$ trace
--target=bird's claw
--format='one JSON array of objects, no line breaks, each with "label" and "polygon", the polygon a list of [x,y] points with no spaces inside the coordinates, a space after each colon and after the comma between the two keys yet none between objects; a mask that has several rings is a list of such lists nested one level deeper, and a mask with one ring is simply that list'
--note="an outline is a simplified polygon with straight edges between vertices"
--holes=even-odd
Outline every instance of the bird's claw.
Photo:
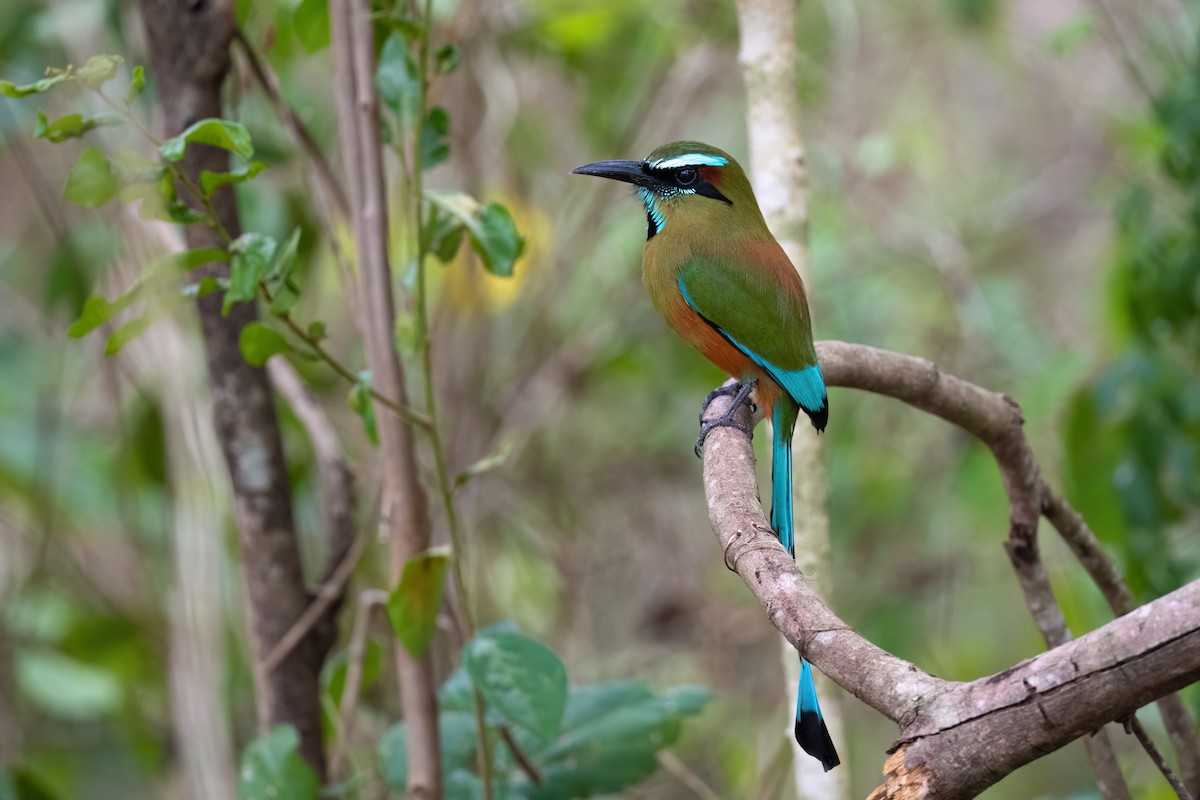
[{"label": "bird's claw", "polygon": [[[720,427],[731,427],[746,433],[748,437],[753,438],[752,429],[734,417],[744,403],[748,404],[753,412],[754,404],[749,399],[756,384],[755,379],[747,382],[721,386],[707,394],[700,415],[700,432],[695,444],[694,451],[698,458],[702,457],[703,444],[713,429]],[[732,396],[733,400],[728,410],[720,416],[710,420],[705,420],[705,415],[712,401],[720,396]]]},{"label": "bird's claw", "polygon": [[[736,411],[739,404],[736,399],[746,384],[737,383],[723,385],[709,392],[704,399],[699,415],[699,421],[702,426],[705,422],[705,415],[712,402],[718,397],[726,396],[735,398],[735,402],[730,411]],[[757,410],[756,404],[751,399],[748,392],[741,401],[747,404],[752,414]],[[758,381],[752,380],[747,383],[752,389]]]}]

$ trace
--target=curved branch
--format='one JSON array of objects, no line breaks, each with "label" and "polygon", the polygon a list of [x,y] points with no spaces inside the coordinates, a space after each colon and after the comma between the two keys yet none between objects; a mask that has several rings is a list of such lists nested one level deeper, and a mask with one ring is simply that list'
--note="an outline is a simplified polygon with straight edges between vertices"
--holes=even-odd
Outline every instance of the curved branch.
[{"label": "curved branch", "polygon": [[[1107,555],[1082,517],[1067,502],[1049,490],[1022,432],[1023,419],[1018,404],[1006,395],[990,391],[943,372],[928,359],[898,354],[876,348],[833,341],[816,343],[820,362],[829,385],[860,389],[894,397],[963,428],[990,448],[998,464],[1010,504],[1010,534],[1005,545],[1032,614],[1050,648],[1067,642],[1071,636],[1041,563],[1036,538],[1039,517],[1044,513],[1105,597],[1115,616],[1125,615],[1138,606],[1113,560]],[[1166,730],[1180,760],[1183,782],[1194,792],[1200,790],[1200,739],[1182,700],[1173,694],[1160,698],[1157,704]],[[1102,788],[1123,785],[1113,764],[1092,753],[1101,736],[1084,740]]]},{"label": "curved branch", "polygon": [[[1200,597],[1199,581],[1072,642],[1066,630],[1048,632],[1046,617],[1037,619],[1048,641],[1060,636],[1054,649],[996,675],[967,684],[940,680],[880,649],[849,628],[823,604],[773,536],[759,506],[750,442],[738,432],[722,428],[711,433],[705,450],[704,477],[712,524],[730,565],[756,594],[771,620],[802,653],[840,685],[901,726],[896,755],[888,761],[888,784],[877,791],[876,798],[971,796],[1023,764],[1200,678],[1200,617],[1194,610]],[[928,360],[840,342],[820,342],[817,349],[828,383],[890,395],[949,421],[979,437],[995,454],[1009,496],[1011,511],[1009,549],[1024,588],[1038,590],[1045,581],[1033,537],[1048,493],[1021,429],[1021,411],[1011,399],[941,372]],[[710,417],[727,409],[729,400],[719,397],[709,410]]]}]

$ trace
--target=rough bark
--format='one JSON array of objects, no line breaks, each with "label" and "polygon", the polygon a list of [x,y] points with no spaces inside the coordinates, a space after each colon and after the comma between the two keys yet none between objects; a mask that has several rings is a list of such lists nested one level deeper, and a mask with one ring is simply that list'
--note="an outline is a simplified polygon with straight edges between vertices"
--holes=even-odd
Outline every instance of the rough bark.
[{"label": "rough bark", "polygon": [[[294,725],[301,738],[300,752],[322,778],[325,772],[319,703],[319,672],[331,642],[312,635],[299,644],[269,677],[262,668],[262,659],[304,611],[310,599],[304,587],[279,428],[265,371],[246,364],[237,343],[241,329],[258,317],[254,303],[238,303],[226,317],[221,314],[221,296],[213,294],[197,303],[213,397],[217,435],[230,475],[241,553],[260,726]],[[166,135],[174,135],[200,119],[221,116],[221,88],[229,68],[229,46],[234,29],[232,0],[140,0]],[[229,167],[227,153],[210,147],[192,146],[181,167],[196,180],[202,169],[225,171]],[[214,194],[213,203],[225,229],[234,237],[239,231],[235,197],[227,187]],[[223,247],[225,243],[212,229],[194,224],[185,230],[189,247]],[[197,271],[202,277],[227,275],[227,265],[211,264]]]},{"label": "rough bark", "polygon": [[[388,247],[386,180],[379,130],[378,106],[373,83],[375,68],[371,8],[367,0],[331,0],[330,13],[340,137],[362,286],[358,319],[375,388],[400,403],[408,404],[403,368],[394,349],[394,305]],[[406,562],[430,546],[430,528],[426,498],[417,473],[412,429],[389,409],[377,402],[376,413],[382,471],[380,529],[389,549],[392,581],[397,581]],[[442,793],[435,675],[431,653],[416,659],[396,640],[393,647],[405,717],[408,766],[407,795],[415,800],[436,800]]]},{"label": "rough bark", "polygon": [[[941,681],[873,645],[843,623],[823,603],[774,538],[759,506],[752,454],[747,437],[730,429],[719,429],[709,436],[705,452],[705,485],[713,527],[730,563],[755,594],[774,624],[825,674],[900,726],[900,737],[885,768],[887,781],[872,798],[969,798],[1020,766],[1200,678],[1200,582],[1192,583],[1099,629],[995,675],[969,683]],[[1040,498],[1041,477],[1019,431],[1019,410],[1011,400],[939,371],[931,362],[861,346],[822,341],[817,348],[829,385],[859,388],[895,397],[959,425],[984,441],[997,456],[1017,521],[1024,523],[1029,492]],[[718,415],[729,402],[721,397],[709,411]]]},{"label": "rough bark", "polygon": [[[1047,487],[1042,486],[1043,513],[1070,548],[1104,596],[1114,614],[1120,616],[1128,613],[1138,606],[1114,561],[1102,549],[1094,533],[1080,515]],[[1180,762],[1180,778],[1193,796],[1200,795],[1200,737],[1188,711],[1177,693],[1158,699],[1157,705],[1166,731]]]}]

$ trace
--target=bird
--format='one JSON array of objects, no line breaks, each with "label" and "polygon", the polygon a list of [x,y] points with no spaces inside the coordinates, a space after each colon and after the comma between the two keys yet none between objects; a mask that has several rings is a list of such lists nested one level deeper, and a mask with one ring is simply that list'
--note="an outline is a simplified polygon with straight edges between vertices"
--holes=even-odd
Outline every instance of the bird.
[{"label": "bird", "polygon": [[[771,525],[782,546],[794,557],[794,518],[792,496],[792,434],[802,410],[819,433],[829,420],[827,391],[815,351],[806,292],[800,276],[766,224],[746,174],[734,158],[718,148],[697,141],[680,141],[660,146],[643,160],[603,160],[575,168],[571,173],[599,177],[631,184],[647,215],[647,234],[642,263],[643,280],[652,304],[679,336],[738,382],[709,394],[704,407],[718,394],[733,394],[733,404],[723,416],[702,424],[696,447],[698,456],[705,437],[716,426],[731,426],[752,433],[733,417],[741,403],[752,401],[773,421]],[[802,656],[794,734],[801,747],[829,770],[841,763],[820,710],[810,665]]]}]

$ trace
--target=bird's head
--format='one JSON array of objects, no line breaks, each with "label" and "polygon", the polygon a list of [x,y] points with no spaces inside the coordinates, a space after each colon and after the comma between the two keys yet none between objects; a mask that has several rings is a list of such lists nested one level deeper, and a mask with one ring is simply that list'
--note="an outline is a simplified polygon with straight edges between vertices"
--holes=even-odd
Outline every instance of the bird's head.
[{"label": "bird's head", "polygon": [[578,167],[572,173],[603,177],[632,184],[646,211],[648,224],[648,240],[667,229],[676,219],[704,225],[727,223],[738,217],[762,220],[748,180],[739,164],[727,153],[709,145],[693,141],[680,141],[658,147],[643,161],[627,160],[601,161]]}]

